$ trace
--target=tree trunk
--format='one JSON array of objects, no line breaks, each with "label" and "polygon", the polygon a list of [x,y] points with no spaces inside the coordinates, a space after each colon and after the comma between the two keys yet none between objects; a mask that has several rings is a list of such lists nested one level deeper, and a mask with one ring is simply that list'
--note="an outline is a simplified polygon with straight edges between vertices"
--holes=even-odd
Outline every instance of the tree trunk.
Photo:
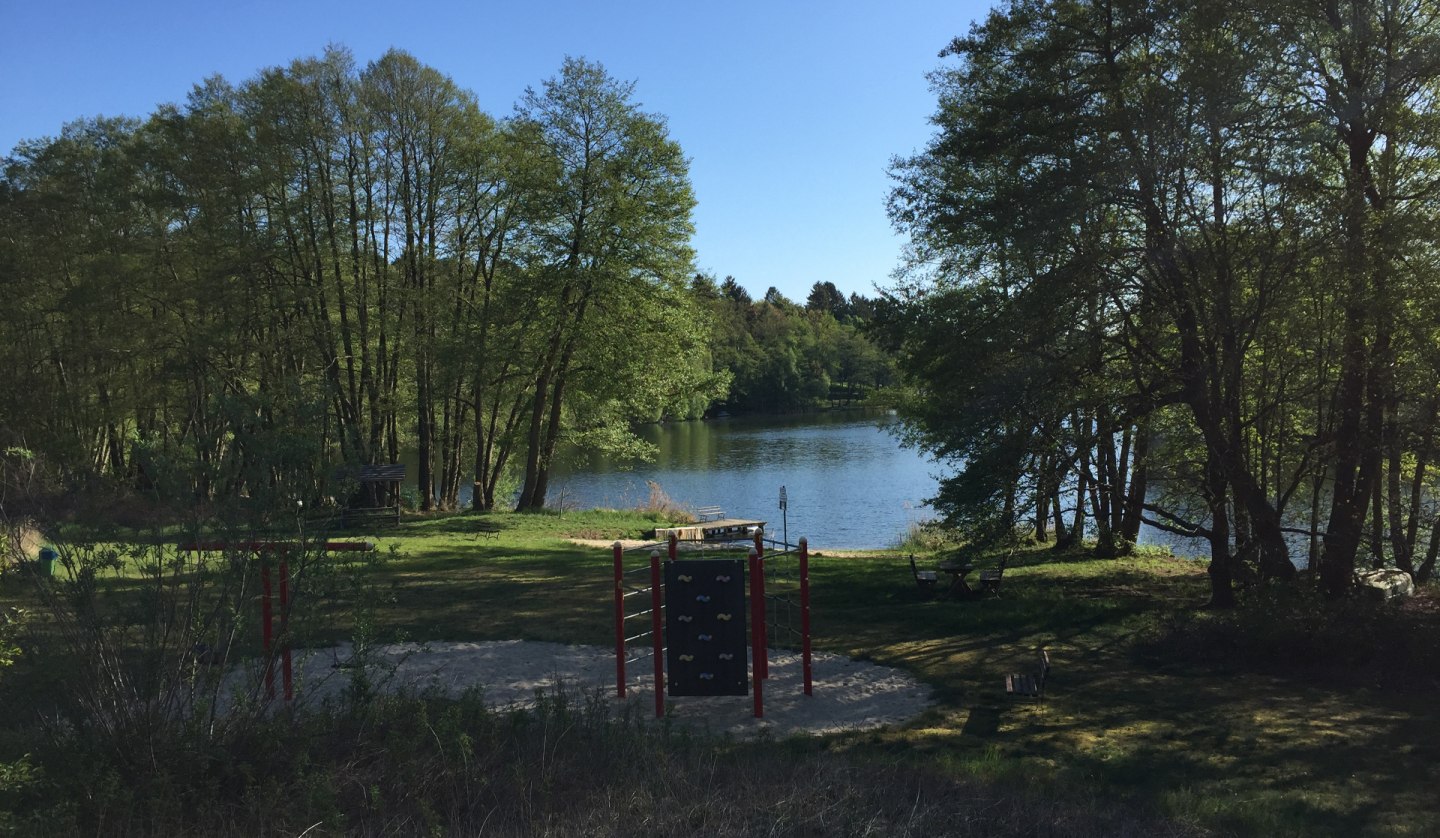
[{"label": "tree trunk", "polygon": [[[1432,453],[1434,429],[1440,408],[1440,396],[1432,395],[1422,425],[1421,441],[1415,453],[1416,461],[1409,489],[1408,517],[1402,537],[1393,531],[1399,526],[1398,516],[1392,524],[1392,535],[1397,567],[1414,575],[1414,557],[1416,553],[1419,522],[1426,475]],[[1392,469],[1396,469],[1396,462],[1392,457]],[[1391,451],[1398,451],[1398,445]],[[1392,497],[1396,493],[1392,488]]]},{"label": "tree trunk", "polygon": [[542,366],[535,382],[526,443],[526,456],[524,481],[517,504],[517,511],[537,511],[543,507],[543,493],[537,504],[536,497],[537,480],[539,476],[542,451],[542,437],[550,386],[550,366],[548,362]]},{"label": "tree trunk", "polygon": [[1227,488],[1224,468],[1216,454],[1212,451],[1207,458],[1205,496],[1212,520],[1209,537],[1212,558],[1206,571],[1211,584],[1211,597],[1207,607],[1219,609],[1233,608],[1235,604],[1233,577],[1234,562],[1230,550],[1230,534]]},{"label": "tree trunk", "polygon": [[1069,533],[1070,542],[1078,546],[1083,546],[1085,535],[1085,508],[1088,501],[1089,461],[1089,452],[1088,443],[1081,443],[1079,466],[1077,472],[1076,499],[1073,519]]},{"label": "tree trunk", "polygon": [[1132,544],[1137,543],[1141,525],[1141,518],[1148,488],[1149,458],[1149,447],[1150,443],[1148,421],[1142,420],[1136,425],[1129,478],[1129,485],[1121,528],[1121,533],[1126,542]]},{"label": "tree trunk", "polygon": [[1425,559],[1417,569],[1413,580],[1418,584],[1422,584],[1430,580],[1433,574],[1437,559],[1440,554],[1440,515],[1433,522]]}]

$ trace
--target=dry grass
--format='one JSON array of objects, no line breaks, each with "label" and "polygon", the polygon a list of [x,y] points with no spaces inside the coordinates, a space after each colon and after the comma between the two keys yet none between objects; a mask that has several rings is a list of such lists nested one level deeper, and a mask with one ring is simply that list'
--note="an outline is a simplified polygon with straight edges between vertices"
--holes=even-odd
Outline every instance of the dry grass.
[{"label": "dry grass", "polygon": [[637,508],[638,512],[660,519],[670,521],[676,524],[686,524],[694,522],[695,517],[690,510],[672,499],[658,482],[651,480],[646,481],[648,493],[646,502]]}]

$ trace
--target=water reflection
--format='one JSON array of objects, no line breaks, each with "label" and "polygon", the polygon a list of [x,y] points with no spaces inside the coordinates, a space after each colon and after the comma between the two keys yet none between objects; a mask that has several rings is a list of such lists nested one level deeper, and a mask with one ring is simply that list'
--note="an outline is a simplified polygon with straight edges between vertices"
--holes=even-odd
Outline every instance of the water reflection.
[{"label": "water reflection", "polygon": [[782,485],[788,489],[788,531],[792,541],[804,534],[816,548],[878,548],[897,543],[911,524],[934,516],[924,501],[935,493],[941,468],[914,450],[903,448],[889,429],[894,419],[885,413],[852,411],[788,417],[749,417],[649,426],[639,432],[660,451],[655,463],[624,462],[577,451],[566,452],[552,480],[550,503],[578,507],[631,507],[643,503],[648,494],[647,481],[656,481],[675,502],[694,507],[719,505],[733,516],[769,521],[769,529],[779,535],[783,526],[777,498]]}]

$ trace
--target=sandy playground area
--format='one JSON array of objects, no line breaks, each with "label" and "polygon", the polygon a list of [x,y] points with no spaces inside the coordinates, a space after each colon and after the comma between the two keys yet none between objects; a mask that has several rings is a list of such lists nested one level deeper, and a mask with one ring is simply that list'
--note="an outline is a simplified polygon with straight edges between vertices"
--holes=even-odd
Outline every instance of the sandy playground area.
[{"label": "sandy playground area", "polygon": [[[673,721],[713,732],[741,736],[831,733],[901,723],[931,706],[930,688],[900,670],[817,652],[812,661],[813,696],[803,695],[800,654],[772,650],[769,677],[764,684],[764,719],[753,719],[751,697],[743,696],[668,699]],[[614,649],[514,640],[510,641],[406,643],[379,647],[372,651],[366,675],[381,688],[436,689],[452,695],[473,687],[481,689],[487,702],[500,708],[533,706],[538,690],[553,690],[558,682],[573,694],[600,694],[614,700],[616,675]],[[341,694],[354,675],[351,646],[344,644],[335,648],[295,651],[296,700],[305,704]],[[653,714],[653,664],[648,657],[627,666],[627,701],[637,703],[644,714]]]}]

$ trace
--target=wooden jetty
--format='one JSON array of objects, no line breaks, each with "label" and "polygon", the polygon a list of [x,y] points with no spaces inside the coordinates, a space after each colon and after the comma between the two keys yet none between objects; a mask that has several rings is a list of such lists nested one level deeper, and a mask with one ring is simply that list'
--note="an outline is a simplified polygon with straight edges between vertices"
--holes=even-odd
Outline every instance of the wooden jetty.
[{"label": "wooden jetty", "polygon": [[680,541],[700,541],[741,540],[751,537],[756,530],[764,528],[766,521],[727,518],[718,520],[707,521],[679,527],[657,528],[655,532],[656,541],[668,541],[672,534]]}]

